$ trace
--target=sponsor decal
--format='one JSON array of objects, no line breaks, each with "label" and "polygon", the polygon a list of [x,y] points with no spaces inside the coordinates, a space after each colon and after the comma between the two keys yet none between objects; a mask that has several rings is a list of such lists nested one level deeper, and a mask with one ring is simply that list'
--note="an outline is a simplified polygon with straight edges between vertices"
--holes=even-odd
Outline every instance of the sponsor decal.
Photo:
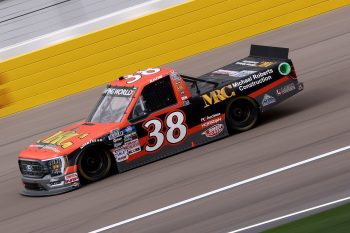
[{"label": "sponsor decal", "polygon": [[129,133],[135,130],[135,127],[133,126],[129,126],[124,129],[126,130],[122,130],[126,132],[124,133]]},{"label": "sponsor decal", "polygon": [[206,119],[209,120],[221,115],[220,113],[217,113],[210,116],[207,116]]},{"label": "sponsor decal", "polygon": [[217,116],[219,117],[216,117],[207,121],[203,122],[204,123],[201,123],[202,128],[206,128],[212,125],[217,124],[217,123],[222,121],[223,119],[221,116]]},{"label": "sponsor decal", "polygon": [[217,113],[215,114],[201,118],[201,122],[202,122],[201,124],[202,128],[206,128],[212,125],[216,124],[221,121],[224,119],[222,118],[220,113]]},{"label": "sponsor decal", "polygon": [[179,91],[183,91],[184,89],[182,85],[181,86],[177,86],[177,88]]},{"label": "sponsor decal", "polygon": [[117,128],[111,131],[110,132],[109,136],[108,137],[109,140],[113,140],[118,138],[119,137],[123,135],[123,132],[121,131]]},{"label": "sponsor decal", "polygon": [[252,74],[257,72],[258,71],[246,70],[237,71],[225,70],[221,69],[213,72],[215,74],[221,74],[228,75],[234,77],[244,77]]},{"label": "sponsor decal", "polygon": [[201,118],[201,122],[205,122],[206,121],[214,118],[220,116],[220,113],[215,113],[215,114],[208,116],[207,116],[203,118]]},{"label": "sponsor decal", "polygon": [[69,147],[73,145],[73,142],[69,141],[66,141],[74,137],[77,137],[81,139],[82,139],[89,135],[84,133],[82,134],[80,134],[75,131],[71,130],[73,131],[69,131],[63,132],[65,131],[60,131],[49,137],[43,140],[41,140],[37,141],[37,144],[48,145],[46,144],[60,146],[64,149]]},{"label": "sponsor decal", "polygon": [[62,180],[57,179],[59,178],[52,178],[51,180],[50,178],[49,185],[53,187],[59,186],[62,186],[64,183],[64,181]]},{"label": "sponsor decal", "polygon": [[104,90],[103,94],[111,96],[115,96],[128,97],[132,96],[135,92],[135,88],[133,87],[109,87]]},{"label": "sponsor decal", "polygon": [[255,67],[262,67],[266,68],[271,66],[275,64],[277,62],[265,61],[260,61],[262,62],[247,60],[243,60],[235,63],[235,64],[239,65]]},{"label": "sponsor decal", "polygon": [[259,62],[255,61],[245,60],[241,60],[243,61],[239,61],[234,64],[246,66],[251,66],[256,67]]},{"label": "sponsor decal", "polygon": [[268,81],[272,80],[271,74],[273,74],[273,70],[272,69],[268,69],[268,70],[254,74],[248,77],[232,83],[233,88],[237,88],[241,91],[254,87]]},{"label": "sponsor decal", "polygon": [[131,155],[140,151],[141,151],[141,149],[140,144],[138,139],[135,139],[128,142],[125,142],[123,148],[126,150],[129,155]]},{"label": "sponsor decal", "polygon": [[188,100],[186,100],[183,102],[183,106],[186,106],[190,105],[190,101]]},{"label": "sponsor decal", "polygon": [[269,105],[276,102],[276,99],[273,97],[267,94],[265,94],[262,101],[262,105],[265,106]]},{"label": "sponsor decal", "polygon": [[187,100],[188,98],[188,96],[183,96],[182,95],[181,100]]},{"label": "sponsor decal", "polygon": [[214,125],[209,128],[202,133],[204,135],[209,138],[214,137],[220,134],[224,129],[224,125],[222,124],[217,124],[215,125]]},{"label": "sponsor decal", "polygon": [[74,188],[76,188],[80,187],[80,183],[78,182],[74,182],[70,185]]},{"label": "sponsor decal", "polygon": [[116,148],[124,144],[124,138],[123,137],[119,137],[115,139],[113,139],[113,143],[115,149]]},{"label": "sponsor decal", "polygon": [[30,147],[33,147],[41,149],[51,150],[57,153],[61,152],[60,151],[56,146],[52,145],[38,144],[33,144],[35,145],[30,145]]},{"label": "sponsor decal", "polygon": [[171,75],[170,75],[173,80],[176,81],[181,81],[181,78],[179,74],[174,71],[171,71]]},{"label": "sponsor decal", "polygon": [[243,70],[238,72],[234,75],[232,76],[236,77],[245,77],[257,72],[258,71],[247,70]]},{"label": "sponsor decal", "polygon": [[180,75],[174,71],[171,71],[171,75],[170,75],[175,82],[177,90],[179,91],[182,96],[184,96],[185,95],[184,88],[181,81],[182,80]]},{"label": "sponsor decal", "polygon": [[294,83],[290,83],[290,84],[284,86],[276,90],[277,95],[282,95],[290,92],[296,89],[295,85]]},{"label": "sponsor decal", "polygon": [[217,70],[211,73],[216,74],[221,74],[226,75],[233,76],[239,71],[234,71],[228,70],[221,69]]},{"label": "sponsor decal", "polygon": [[128,160],[129,157],[128,154],[127,150],[126,150],[122,148],[118,148],[118,149],[114,151],[114,155],[117,162],[122,162]]},{"label": "sponsor decal", "polygon": [[114,146],[114,148],[120,147],[122,145],[126,142],[129,141],[133,140],[138,138],[136,131],[136,129],[134,125],[131,125],[121,130],[117,129],[115,129],[111,131],[109,136],[109,140],[113,140]]},{"label": "sponsor decal", "polygon": [[266,61],[262,61],[264,62],[260,62],[258,65],[258,67],[262,67],[266,68],[271,66],[275,64],[276,64],[276,62]]},{"label": "sponsor decal", "polygon": [[303,83],[299,83],[298,86],[298,90],[301,91],[304,89]]},{"label": "sponsor decal", "polygon": [[132,132],[132,133],[124,135],[124,142],[126,142],[137,139],[138,137],[136,132]]},{"label": "sponsor decal", "polygon": [[80,149],[82,149],[86,146],[93,143],[102,142],[102,141],[101,137],[100,139],[92,139],[85,143],[80,146]]},{"label": "sponsor decal", "polygon": [[235,96],[235,93],[231,84],[225,86],[220,89],[215,90],[210,92],[209,94],[205,94],[201,96],[204,102],[204,108],[206,108],[212,105],[214,105],[225,100],[234,96]]},{"label": "sponsor decal", "polygon": [[69,184],[75,182],[79,182],[78,174],[76,173],[72,173],[70,174],[69,174],[65,176],[65,184]]},{"label": "sponsor decal", "polygon": [[158,76],[154,78],[151,79],[150,82],[151,83],[156,81],[162,78],[164,76],[161,75],[159,76]]}]

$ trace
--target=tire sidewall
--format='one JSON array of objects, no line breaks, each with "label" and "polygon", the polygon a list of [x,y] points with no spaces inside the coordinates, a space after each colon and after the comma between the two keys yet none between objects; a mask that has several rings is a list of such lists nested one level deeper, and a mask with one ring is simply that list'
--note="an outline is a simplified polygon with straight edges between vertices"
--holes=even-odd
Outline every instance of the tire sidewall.
[{"label": "tire sidewall", "polygon": [[[248,130],[254,127],[257,122],[259,118],[260,112],[258,106],[258,104],[252,99],[248,97],[239,97],[232,99],[228,104],[226,110],[226,121],[230,133],[239,132],[243,132]],[[231,107],[232,109],[237,101],[244,101],[250,108],[250,114],[249,119],[250,117],[249,123],[245,124],[244,126],[240,126],[234,122],[230,115]]]},{"label": "tire sidewall", "polygon": [[[83,149],[80,153],[78,157],[77,162],[79,178],[84,181],[87,182],[92,182],[100,180],[106,177],[109,173],[112,167],[112,162],[110,154],[103,148],[99,146],[95,145],[91,146],[89,146]],[[90,177],[82,168],[82,161],[87,152],[91,151],[92,150],[97,150],[95,149],[100,150],[101,154],[97,154],[94,156],[103,156],[102,160],[107,163],[107,164],[102,165],[106,168],[100,174],[98,177]]]}]

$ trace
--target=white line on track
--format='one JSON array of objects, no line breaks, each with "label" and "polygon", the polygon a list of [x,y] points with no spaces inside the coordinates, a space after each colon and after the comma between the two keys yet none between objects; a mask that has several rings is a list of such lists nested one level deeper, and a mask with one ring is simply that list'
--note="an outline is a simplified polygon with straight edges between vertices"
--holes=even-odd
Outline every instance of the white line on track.
[{"label": "white line on track", "polygon": [[223,187],[191,198],[169,205],[137,216],[106,226],[90,232],[91,233],[97,233],[101,232],[132,222],[166,211],[198,200],[211,196],[236,187],[270,176],[300,166],[310,163],[314,161],[322,159],[350,149],[350,145],[344,147],[322,154],[293,164],[276,169],[238,182]]},{"label": "white line on track", "polygon": [[330,202],[316,206],[306,209],[296,212],[292,213],[279,217],[262,222],[252,225],[242,228],[229,232],[227,233],[235,233],[244,231],[250,229],[267,224],[273,222],[281,220],[287,218],[304,213],[318,209],[332,205],[350,200],[350,197],[346,197],[344,198]]}]

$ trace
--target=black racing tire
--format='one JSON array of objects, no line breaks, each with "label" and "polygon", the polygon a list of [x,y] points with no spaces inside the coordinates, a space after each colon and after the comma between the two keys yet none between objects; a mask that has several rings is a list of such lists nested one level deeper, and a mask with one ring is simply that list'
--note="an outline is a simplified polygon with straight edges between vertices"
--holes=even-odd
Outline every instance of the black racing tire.
[{"label": "black racing tire", "polygon": [[87,183],[97,181],[106,177],[110,172],[112,165],[112,160],[110,155],[107,151],[100,147],[94,146],[82,151],[78,158],[77,164],[78,168],[79,178],[84,182],[82,183]]},{"label": "black racing tire", "polygon": [[226,112],[226,120],[230,134],[237,132],[243,132],[248,130],[254,127],[257,122],[259,118],[260,112],[257,103],[252,99],[248,97],[239,97],[230,101],[227,107]]}]

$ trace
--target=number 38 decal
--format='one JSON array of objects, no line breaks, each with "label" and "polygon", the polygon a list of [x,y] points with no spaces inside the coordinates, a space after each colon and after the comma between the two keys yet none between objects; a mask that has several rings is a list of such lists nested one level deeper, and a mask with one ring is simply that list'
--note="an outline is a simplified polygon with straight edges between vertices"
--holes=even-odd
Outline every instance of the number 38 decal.
[{"label": "number 38 decal", "polygon": [[134,74],[127,75],[125,78],[125,79],[130,80],[126,82],[129,84],[133,83],[141,79],[143,75],[150,75],[155,74],[161,71],[160,70],[159,68],[147,68],[149,69],[139,71]]},{"label": "number 38 decal", "polygon": [[179,111],[176,111],[171,113],[165,117],[165,126],[166,128],[165,133],[162,131],[163,127],[163,123],[160,119],[156,118],[146,122],[143,126],[149,133],[149,138],[155,142],[150,143],[149,140],[146,144],[145,149],[148,152],[152,152],[158,150],[163,144],[165,140],[171,144],[175,144],[181,142],[185,137],[187,133],[187,127],[185,123],[185,117],[183,112]]}]

